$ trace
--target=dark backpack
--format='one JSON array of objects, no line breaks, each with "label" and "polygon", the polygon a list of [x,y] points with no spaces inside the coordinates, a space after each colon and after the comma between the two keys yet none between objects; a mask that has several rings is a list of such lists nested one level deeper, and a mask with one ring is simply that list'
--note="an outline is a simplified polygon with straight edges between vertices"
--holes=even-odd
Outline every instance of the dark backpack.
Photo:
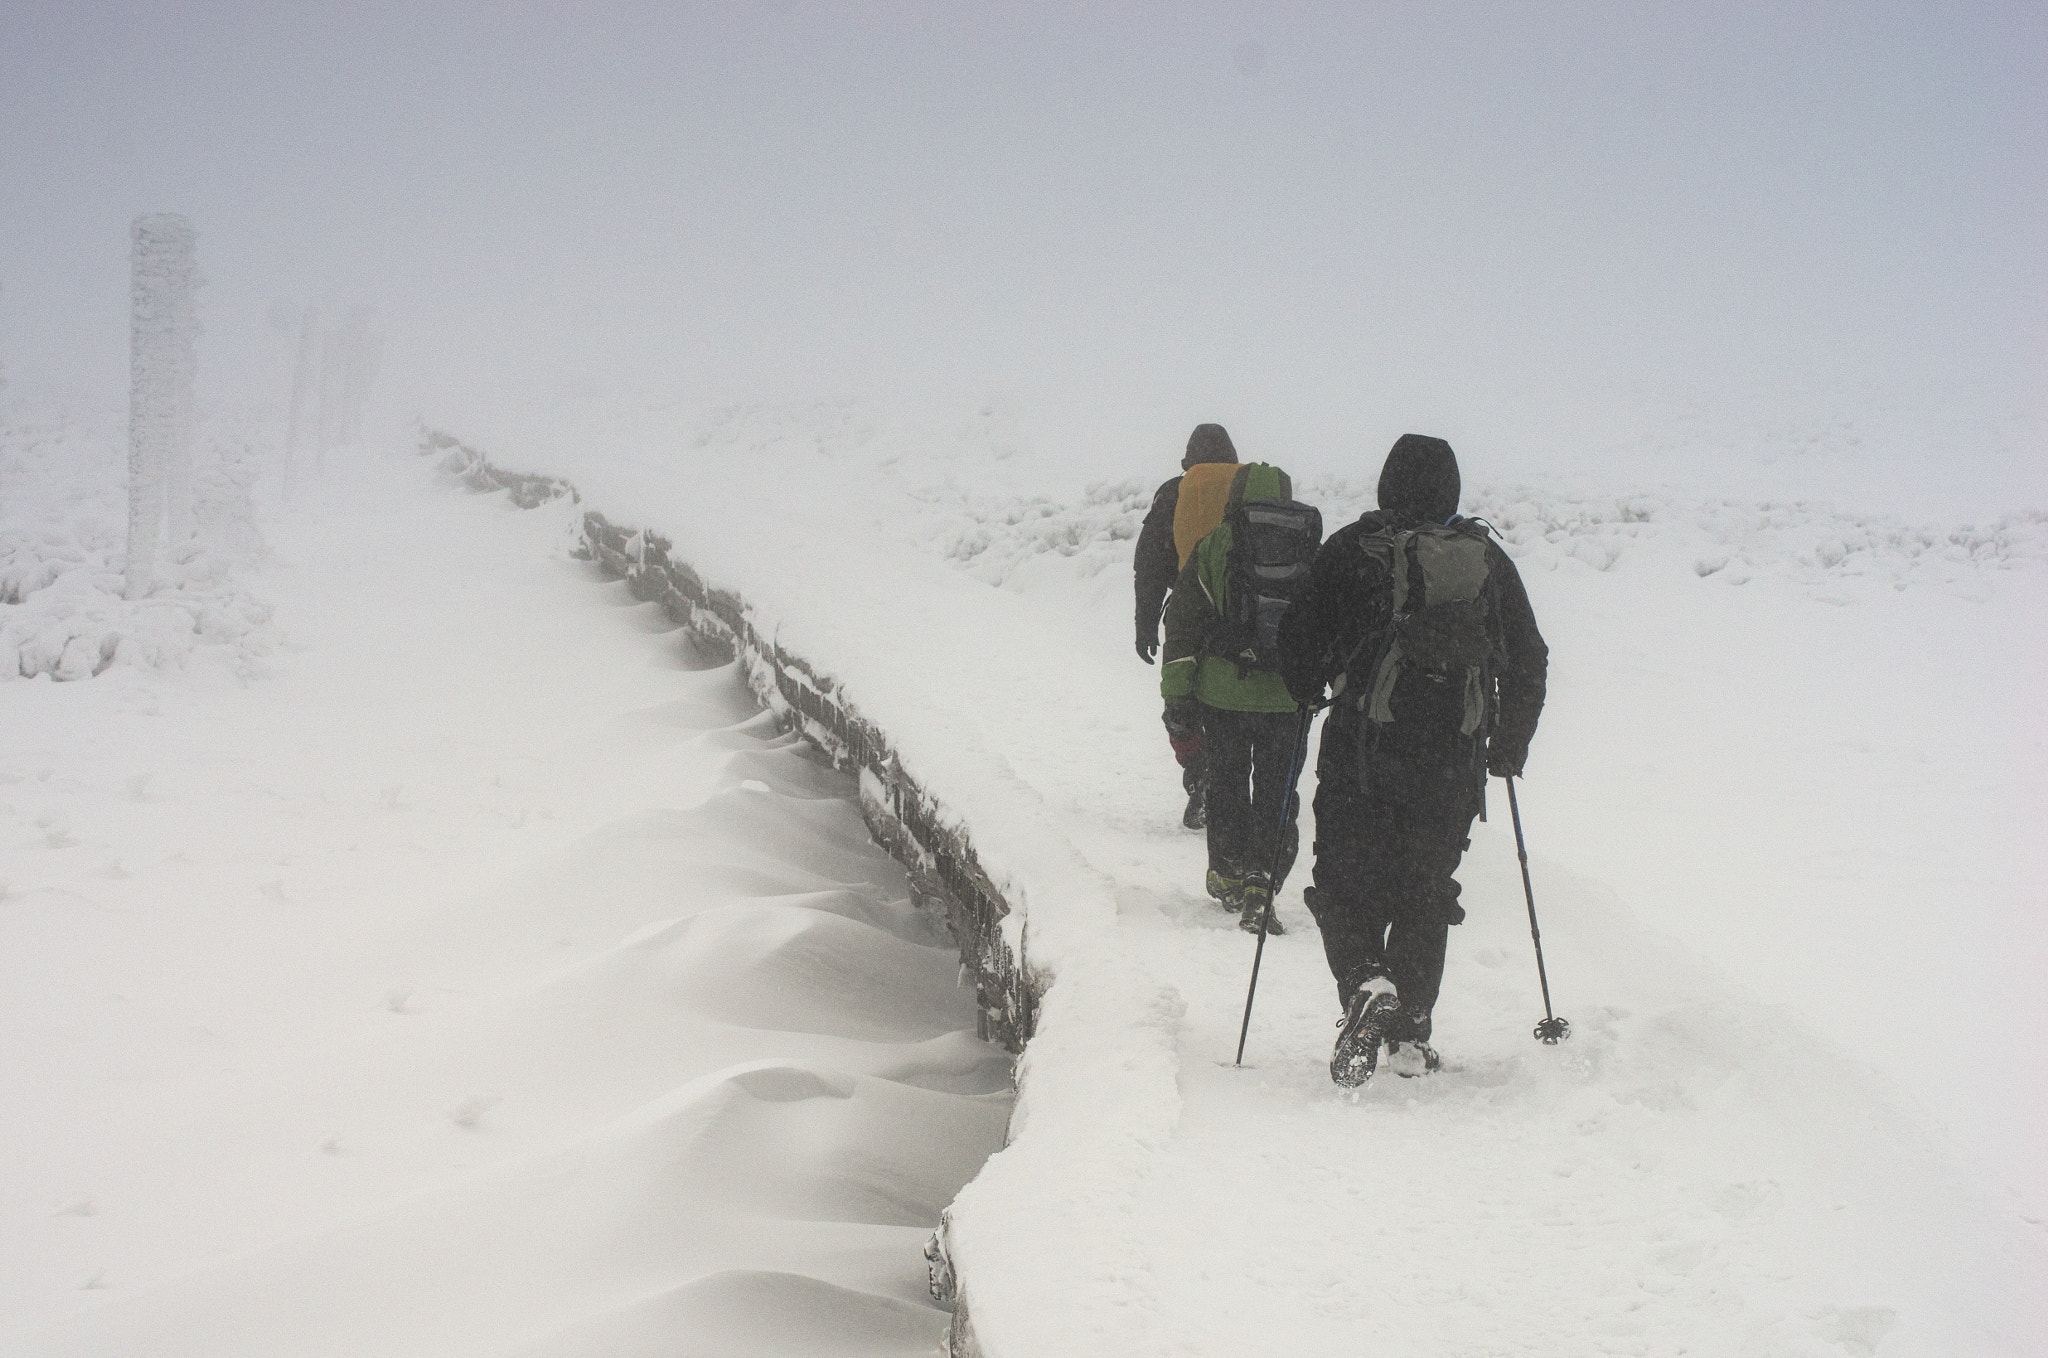
[{"label": "dark backpack", "polygon": [[1493,610],[1487,537],[1490,529],[1481,519],[1460,519],[1451,524],[1380,530],[1359,538],[1360,550],[1386,570],[1390,590],[1384,626],[1367,637],[1358,654],[1366,663],[1356,668],[1348,666],[1338,688],[1372,724],[1393,723],[1392,699],[1397,688],[1418,671],[1428,671],[1437,682],[1461,681],[1464,695],[1460,735],[1471,736],[1485,732],[1493,718],[1492,682],[1502,649]]},{"label": "dark backpack", "polygon": [[1232,534],[1226,569],[1227,599],[1221,622],[1209,645],[1210,652],[1236,661],[1242,669],[1278,669],[1278,630],[1286,610],[1306,593],[1313,561],[1322,540],[1322,519],[1317,507],[1289,499],[1244,500],[1232,508],[1224,520]]}]

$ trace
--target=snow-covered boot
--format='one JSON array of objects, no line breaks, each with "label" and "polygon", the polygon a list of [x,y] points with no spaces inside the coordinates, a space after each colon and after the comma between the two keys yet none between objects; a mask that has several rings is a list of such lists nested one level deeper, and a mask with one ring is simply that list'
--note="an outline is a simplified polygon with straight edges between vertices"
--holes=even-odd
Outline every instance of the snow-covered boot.
[{"label": "snow-covered boot", "polygon": [[1342,1087],[1358,1087],[1371,1078],[1377,1066],[1380,1048],[1388,1027],[1399,1013],[1400,1003],[1397,989],[1391,979],[1382,975],[1369,978],[1351,996],[1339,1021],[1339,1033],[1333,1052],[1330,1067],[1332,1080]]},{"label": "snow-covered boot", "polygon": [[1243,876],[1212,868],[1207,871],[1206,892],[1225,910],[1235,912],[1241,909],[1245,882]]},{"label": "snow-covered boot", "polygon": [[1192,830],[1203,830],[1206,825],[1205,788],[1201,783],[1196,783],[1189,791],[1188,799],[1181,822],[1185,828]]},{"label": "snow-covered boot", "polygon": [[1384,1068],[1405,1079],[1436,1073],[1440,1067],[1440,1060],[1436,1051],[1424,1042],[1410,1039],[1388,1042]]},{"label": "snow-covered boot", "polygon": [[1273,901],[1274,887],[1269,874],[1257,871],[1246,874],[1240,898],[1241,906],[1240,927],[1249,933],[1257,934],[1260,930],[1262,917],[1267,935],[1283,935],[1286,931],[1275,911],[1268,916]]}]

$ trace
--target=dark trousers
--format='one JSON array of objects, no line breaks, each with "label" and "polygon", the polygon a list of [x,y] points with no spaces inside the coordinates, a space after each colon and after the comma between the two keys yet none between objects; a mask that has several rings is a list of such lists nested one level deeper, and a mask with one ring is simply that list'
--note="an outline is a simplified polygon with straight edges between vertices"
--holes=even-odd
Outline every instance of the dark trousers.
[{"label": "dark trousers", "polygon": [[1465,918],[1454,873],[1469,842],[1470,825],[1481,806],[1473,743],[1456,735],[1387,727],[1374,750],[1361,758],[1359,722],[1326,723],[1317,769],[1312,907],[1342,1003],[1372,976],[1385,975],[1394,982],[1419,1039],[1428,1037],[1428,1017],[1440,993],[1449,927]]},{"label": "dark trousers", "polygon": [[1246,872],[1271,870],[1276,891],[1297,858],[1299,797],[1294,794],[1295,744],[1300,724],[1299,714],[1232,711],[1203,706],[1203,755],[1206,765],[1207,842],[1210,868],[1230,877],[1240,877]]}]

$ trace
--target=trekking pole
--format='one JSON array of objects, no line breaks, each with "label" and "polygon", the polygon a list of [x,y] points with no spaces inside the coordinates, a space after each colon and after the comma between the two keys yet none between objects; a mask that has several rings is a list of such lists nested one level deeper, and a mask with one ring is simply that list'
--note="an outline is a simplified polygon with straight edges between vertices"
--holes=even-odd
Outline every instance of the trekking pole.
[{"label": "trekking pole", "polygon": [[1547,1045],[1555,1045],[1570,1036],[1569,1021],[1553,1015],[1530,876],[1528,857],[1520,819],[1513,776],[1507,776],[1506,780],[1519,860],[1546,1017],[1533,1029],[1533,1037]]},{"label": "trekking pole", "polygon": [[[1270,868],[1277,869],[1298,777],[1304,759],[1309,730],[1316,708],[1304,705],[1290,761],[1288,779],[1283,789],[1279,822]],[[1264,946],[1274,905],[1273,892],[1269,892],[1261,913],[1254,959],[1234,1065],[1241,1067]],[[1269,871],[1269,878],[1277,876],[1277,872]]]}]

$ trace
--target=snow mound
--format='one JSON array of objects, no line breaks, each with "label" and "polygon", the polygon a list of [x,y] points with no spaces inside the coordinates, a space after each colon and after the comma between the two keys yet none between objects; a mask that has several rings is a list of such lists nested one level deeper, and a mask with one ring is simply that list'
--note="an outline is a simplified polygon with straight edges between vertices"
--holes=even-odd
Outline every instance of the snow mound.
[{"label": "snow mound", "polygon": [[694,731],[716,731],[739,725],[758,714],[760,709],[735,663],[714,669],[698,671],[690,675],[683,696],[629,713],[622,720]]},{"label": "snow mound", "polygon": [[710,1075],[645,1108],[615,1129],[614,1151],[637,1168],[638,1191],[647,1202],[691,1203],[693,1210],[780,1219],[913,1227],[932,1223],[980,1168],[991,1146],[1000,1144],[1011,1107],[1006,1095],[962,1096],[819,1067],[770,1060]]},{"label": "snow mound", "polygon": [[756,1270],[726,1270],[572,1326],[517,1356],[523,1358],[799,1358],[924,1358],[938,1349],[947,1319],[933,1310],[827,1283],[802,1274]]},{"label": "snow mound", "polygon": [[686,833],[744,843],[772,842],[781,861],[840,884],[867,882],[892,888],[890,895],[907,894],[907,883],[894,863],[878,851],[859,812],[848,802],[786,797],[762,787],[740,785],[720,792],[700,806],[683,814],[676,825]]},{"label": "snow mound", "polygon": [[[331,1358],[400,1352],[477,1357],[529,1351],[537,1333],[576,1343],[584,1324],[629,1323],[617,1308],[729,1270],[807,1273],[829,1285],[875,1292],[912,1308],[921,1302],[905,1276],[933,1219],[1001,1139],[1009,1098],[945,1094],[832,1070],[765,1061],[709,1075],[566,1145],[489,1170],[358,1219],[243,1256],[164,1286],[138,1289],[30,1343],[48,1357],[148,1353],[164,1358],[290,1355]],[[946,1317],[931,1310],[928,1334],[942,1332]],[[714,1312],[735,1324],[744,1313],[726,1306]]]},{"label": "snow mound", "polygon": [[959,986],[957,952],[905,942],[872,925],[802,906],[754,904],[709,909],[643,935],[632,945],[655,961],[679,1000],[695,1010],[738,1025],[888,1041],[919,1040],[974,1026],[973,992]]},{"label": "snow mound", "polygon": [[779,745],[735,753],[727,762],[723,777],[730,786],[756,781],[778,795],[807,800],[849,800],[855,795],[856,781],[853,776],[833,769],[818,758],[806,756],[802,737],[791,734]]},{"label": "snow mound", "polygon": [[123,598],[127,506],[124,485],[124,437],[115,416],[62,413],[0,418],[0,677],[85,679],[120,664],[162,669],[215,667],[237,679],[253,678],[276,643],[271,606],[248,591],[239,579],[264,551],[250,504],[256,469],[254,443],[215,423],[201,435],[193,492],[196,537],[169,550],[148,598]]}]

